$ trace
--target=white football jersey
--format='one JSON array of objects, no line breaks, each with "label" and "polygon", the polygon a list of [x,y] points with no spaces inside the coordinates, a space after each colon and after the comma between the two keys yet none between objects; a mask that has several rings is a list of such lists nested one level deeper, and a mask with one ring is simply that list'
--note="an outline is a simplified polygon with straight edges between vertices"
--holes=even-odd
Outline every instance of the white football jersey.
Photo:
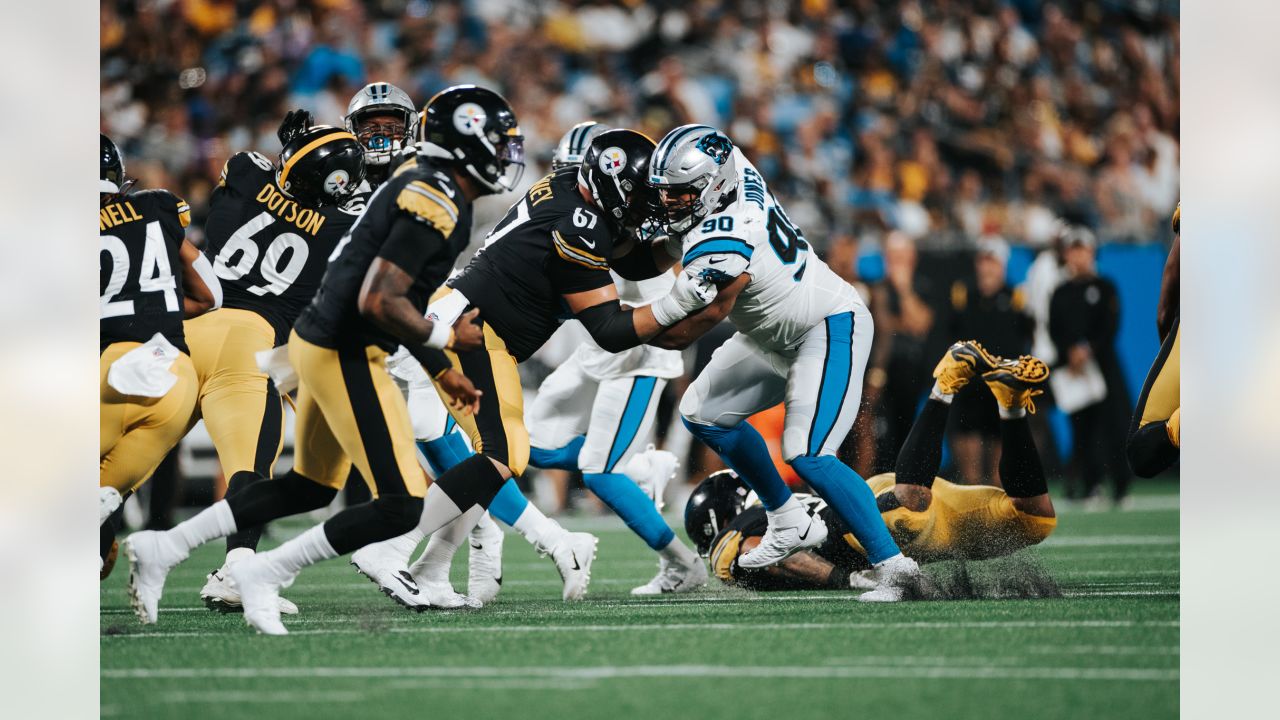
[{"label": "white football jersey", "polygon": [[682,240],[683,265],[690,270],[718,282],[730,280],[745,272],[752,278],[738,297],[729,317],[737,329],[768,350],[789,351],[799,344],[805,333],[829,315],[849,311],[863,302],[856,290],[814,255],[800,230],[794,226],[768,189],[762,177],[737,147],[733,148],[738,169],[738,184],[733,202],[692,227]]}]

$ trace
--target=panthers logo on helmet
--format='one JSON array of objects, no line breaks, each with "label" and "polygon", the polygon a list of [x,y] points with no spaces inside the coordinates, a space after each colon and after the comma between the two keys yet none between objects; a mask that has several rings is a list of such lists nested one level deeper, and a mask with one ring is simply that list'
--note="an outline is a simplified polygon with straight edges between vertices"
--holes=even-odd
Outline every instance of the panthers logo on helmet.
[{"label": "panthers logo on helmet", "polygon": [[453,113],[453,121],[456,129],[465,135],[479,135],[487,119],[485,111],[477,104],[468,102],[458,106]]},{"label": "panthers logo on helmet", "polygon": [[709,156],[719,165],[723,165],[732,151],[733,147],[731,142],[727,137],[722,134],[717,132],[706,135],[699,140],[696,147]]},{"label": "panthers logo on helmet", "polygon": [[617,176],[625,168],[627,161],[627,155],[620,147],[612,146],[602,152],[598,163],[602,172],[609,176]]},{"label": "panthers logo on helmet", "polygon": [[339,168],[330,173],[326,178],[324,182],[324,189],[327,194],[336,196],[340,196],[347,187],[350,181],[350,176],[348,172]]}]

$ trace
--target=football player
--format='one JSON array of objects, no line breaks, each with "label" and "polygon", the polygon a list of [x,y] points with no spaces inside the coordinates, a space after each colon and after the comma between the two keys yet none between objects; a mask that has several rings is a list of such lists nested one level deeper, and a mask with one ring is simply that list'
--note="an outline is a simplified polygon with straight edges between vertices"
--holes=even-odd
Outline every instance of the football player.
[{"label": "football player", "polygon": [[666,255],[655,251],[651,261],[660,268],[681,259],[685,270],[718,286],[718,297],[707,309],[668,329],[658,341],[661,346],[683,348],[727,316],[739,331],[715,351],[710,362],[685,393],[679,408],[686,426],[759,494],[770,526],[759,545],[739,559],[742,567],[756,569],[776,564],[798,550],[823,544],[828,534],[824,523],[793,497],[772,463],[765,441],[744,418],[785,401],[783,459],[829,503],[866,549],[882,591],[864,596],[866,600],[894,600],[903,596],[902,586],[920,572],[915,562],[902,554],[876,510],[874,497],[863,479],[836,457],[836,452],[855,422],[873,333],[872,319],[858,292],[810,252],[809,244],[771,193],[759,173],[725,134],[706,125],[686,125],[669,132],[653,151],[649,181],[659,190],[670,239]]},{"label": "football player", "polygon": [[417,109],[408,94],[393,84],[375,81],[365,86],[352,97],[343,120],[347,130],[355,136],[365,151],[366,179],[373,190],[388,180],[400,153],[411,146],[410,133],[416,124]]},{"label": "football player", "polygon": [[123,499],[143,483],[182,437],[197,397],[197,381],[183,327],[183,317],[194,317],[217,307],[222,303],[222,289],[209,261],[184,237],[191,210],[185,201],[164,189],[130,191],[134,182],[126,180],[123,156],[111,138],[100,135],[100,577],[110,573]]},{"label": "football player", "polygon": [[[487,341],[483,350],[450,353],[451,362],[473,380],[486,399],[477,415],[453,414],[479,453],[448,470],[441,478],[462,477],[470,485],[499,485],[495,516],[515,519],[513,525],[542,552],[552,556],[565,581],[563,598],[577,600],[586,593],[598,540],[588,533],[568,533],[523,499],[511,478],[523,472],[531,457],[530,437],[524,421],[523,394],[516,366],[544,344],[570,314],[580,320],[603,351],[619,352],[639,345],[709,303],[715,289],[687,274],[676,280],[671,293],[644,307],[623,309],[610,270],[611,263],[635,253],[651,253],[636,231],[652,213],[652,196],[645,183],[653,141],[631,130],[611,130],[594,137],[580,166],[558,169],[534,184],[489,234],[485,245],[462,273],[450,280],[440,301],[479,308]],[[426,528],[378,547],[379,575],[410,576],[419,581],[445,581],[452,553],[481,516],[465,518],[435,537],[412,567],[405,568],[413,548],[427,532]],[[624,475],[614,474],[620,494],[628,487],[656,513],[651,500]],[[407,605],[403,592],[388,583],[383,591]]]},{"label": "football player", "polygon": [[296,467],[281,478],[255,484],[165,532],[137,532],[125,545],[131,565],[129,591],[132,604],[143,623],[154,623],[166,573],[203,543],[273,519],[327,506],[345,483],[353,462],[370,486],[374,500],[348,508],[273,550],[240,560],[228,569],[239,589],[246,621],[263,634],[284,635],[277,595],[305,567],[402,534],[421,523],[430,532],[465,513],[481,513],[502,482],[485,483],[446,473],[427,495],[427,476],[417,460],[406,402],[385,368],[386,355],[402,343],[415,354],[464,417],[479,407],[480,393],[443,352],[447,346],[461,351],[482,347],[484,339],[474,313],[444,306],[424,316],[430,293],[441,284],[468,240],[474,199],[511,189],[523,168],[522,140],[514,112],[499,94],[473,86],[454,86],[431,98],[421,116],[421,142],[415,160],[406,163],[369,199],[368,208],[335,249],[317,295],[300,316],[289,338],[288,357],[298,376]]},{"label": "football player", "polygon": [[1180,264],[1180,203],[1172,218],[1174,240],[1164,269],[1157,315],[1157,327],[1162,343],[1158,356],[1150,369],[1134,412],[1126,448],[1130,466],[1141,477],[1154,477],[1178,460],[1180,452],[1180,317],[1179,290]]},{"label": "football player", "polygon": [[[1007,361],[989,354],[971,341],[954,345],[937,367],[937,380],[898,457],[895,471],[867,479],[885,521],[906,554],[922,563],[954,558],[979,560],[1006,555],[1045,540],[1056,526],[1056,516],[1025,413],[1035,410],[1032,398],[1049,374],[1044,362],[1029,356]],[[724,582],[758,590],[849,588],[865,590],[875,588],[866,551],[835,512],[817,496],[797,495],[810,512],[822,517],[832,531],[821,544],[767,568],[743,568],[739,557],[758,544],[768,528],[764,510],[759,504],[743,508],[746,492],[731,469],[709,476],[690,497],[685,516],[687,532],[710,557],[713,573]],[[984,485],[958,485],[937,477],[948,413],[954,393],[977,377],[987,384],[995,396],[1000,416],[1003,451],[999,468],[1005,489]]]},{"label": "football player", "polygon": [[[206,226],[207,252],[225,289],[223,308],[186,323],[185,330],[199,385],[197,407],[190,424],[202,416],[217,451],[230,496],[271,475],[283,445],[284,415],[280,389],[259,366],[255,356],[285,344],[296,319],[316,293],[333,250],[363,210],[368,195],[357,192],[365,177],[364,153],[355,136],[334,126],[311,126],[305,110],[288,114],[279,132],[283,150],[276,163],[256,152],[241,152],[227,160],[211,199]],[[255,551],[263,528],[246,526],[228,537],[226,562],[209,575],[200,597],[213,609],[238,609],[240,597],[230,578],[227,567]],[[283,599],[283,612],[296,613],[297,608]]]}]

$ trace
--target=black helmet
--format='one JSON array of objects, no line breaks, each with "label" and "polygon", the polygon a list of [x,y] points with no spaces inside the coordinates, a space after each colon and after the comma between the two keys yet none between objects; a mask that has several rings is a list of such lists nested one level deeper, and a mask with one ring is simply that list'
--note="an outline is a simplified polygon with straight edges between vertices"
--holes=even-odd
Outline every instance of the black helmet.
[{"label": "black helmet", "polygon": [[108,136],[100,133],[100,193],[120,194],[126,189],[125,176],[125,169],[123,157],[118,147]]},{"label": "black helmet", "polygon": [[699,553],[704,556],[709,554],[713,540],[733,518],[742,512],[749,490],[734,470],[726,469],[711,474],[696,487],[686,503],[684,519],[684,526],[689,537],[695,544]]},{"label": "black helmet", "polygon": [[642,133],[624,128],[601,132],[591,140],[579,166],[578,182],[590,192],[595,202],[615,226],[636,235],[645,222],[654,218],[657,206],[658,192],[647,183],[650,158],[656,144]]},{"label": "black helmet", "polygon": [[524,170],[523,140],[514,111],[502,96],[490,90],[472,85],[461,85],[445,89],[431,98],[422,112],[420,140],[437,149],[433,154],[451,163],[468,175],[491,193],[509,191],[517,185]]},{"label": "black helmet", "polygon": [[365,177],[364,151],[355,136],[340,128],[319,124],[309,128],[290,139],[281,152],[277,164],[276,183],[285,194],[306,205],[340,205],[353,195]]}]

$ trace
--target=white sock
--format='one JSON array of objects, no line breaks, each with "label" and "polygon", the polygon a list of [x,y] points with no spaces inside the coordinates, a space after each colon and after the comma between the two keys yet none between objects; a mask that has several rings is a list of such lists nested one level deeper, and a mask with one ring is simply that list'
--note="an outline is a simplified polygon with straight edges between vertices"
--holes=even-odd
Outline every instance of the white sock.
[{"label": "white sock", "polygon": [[888,563],[892,562],[905,556],[900,552],[896,554],[879,562],[874,564],[874,567],[881,567]]},{"label": "white sock", "polygon": [[547,548],[554,544],[565,531],[557,522],[547,517],[530,502],[513,526],[526,540],[539,549]]},{"label": "white sock", "polygon": [[251,557],[257,553],[254,549],[246,547],[240,547],[229,550],[224,561],[224,567],[227,567],[248,557]]},{"label": "white sock", "polygon": [[448,582],[452,560],[457,550],[475,525],[484,514],[484,507],[473,506],[467,512],[432,534],[423,553],[410,568],[410,572],[418,581],[439,582]]},{"label": "white sock", "polygon": [[384,541],[383,545],[389,550],[395,552],[401,559],[405,565],[408,565],[412,555],[424,538],[424,533],[416,527],[403,535]]},{"label": "white sock", "polygon": [[998,405],[999,415],[1002,420],[1016,419],[1025,417],[1026,413],[1025,408],[1007,408],[1002,405]]},{"label": "white sock", "polygon": [[338,554],[327,538],[323,524],[317,525],[273,550],[263,553],[261,557],[285,573],[291,578],[304,568],[327,559],[337,558]]},{"label": "white sock", "polygon": [[935,381],[929,395],[930,399],[938,400],[946,404],[950,405],[954,398],[954,393],[943,393],[939,384]]},{"label": "white sock", "polygon": [[766,511],[766,515],[780,515],[796,511],[805,512],[803,507],[793,494],[785,503],[776,510],[772,511]]},{"label": "white sock", "polygon": [[668,545],[657,551],[660,556],[671,563],[687,567],[691,566],[701,561],[697,554],[691,549],[683,544],[678,537],[674,537]]},{"label": "white sock", "polygon": [[167,537],[176,545],[187,553],[212,540],[230,535],[237,531],[235,519],[227,502],[223,500],[212,505],[186,521],[180,523],[166,533]]}]

